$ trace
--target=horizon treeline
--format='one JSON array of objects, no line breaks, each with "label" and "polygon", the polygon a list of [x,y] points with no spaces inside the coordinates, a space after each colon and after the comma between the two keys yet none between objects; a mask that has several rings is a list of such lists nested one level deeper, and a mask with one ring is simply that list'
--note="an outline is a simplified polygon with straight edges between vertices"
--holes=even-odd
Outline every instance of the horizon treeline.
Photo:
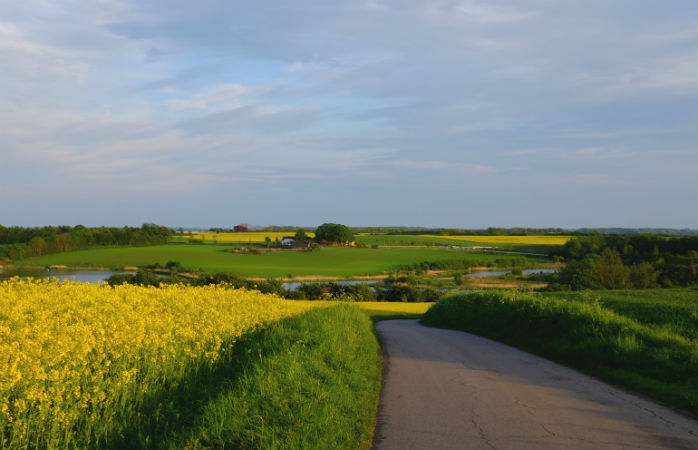
[{"label": "horizon treeline", "polygon": [[566,266],[553,276],[554,282],[549,286],[550,290],[616,289],[685,286],[695,286],[698,280],[698,236],[684,236],[666,237],[655,235],[603,234],[592,234],[585,236],[574,237],[552,254],[566,261]]},{"label": "horizon treeline", "polygon": [[73,227],[65,225],[61,226],[29,227],[5,227],[0,224],[0,245],[3,245],[1,256],[16,260],[34,256],[40,256],[44,254],[86,249],[95,246],[136,246],[166,244],[169,237],[174,232],[168,227],[147,223],[139,227],[100,227],[90,228],[80,225]]}]

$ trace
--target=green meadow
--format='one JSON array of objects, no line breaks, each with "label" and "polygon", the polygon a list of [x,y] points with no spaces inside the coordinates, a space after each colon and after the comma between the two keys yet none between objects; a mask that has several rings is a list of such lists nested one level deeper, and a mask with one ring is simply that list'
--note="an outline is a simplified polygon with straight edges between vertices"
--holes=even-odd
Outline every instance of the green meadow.
[{"label": "green meadow", "polygon": [[[473,253],[443,248],[378,248],[324,247],[315,252],[282,251],[257,254],[233,253],[225,252],[236,246],[220,244],[170,244],[157,246],[135,247],[101,248],[45,255],[15,262],[17,266],[36,266],[65,265],[71,267],[103,267],[115,269],[131,266],[145,266],[157,263],[163,265],[170,261],[178,261],[186,268],[211,272],[230,272],[249,277],[276,277],[297,276],[342,277],[380,274],[387,271],[396,270],[403,266],[425,261],[458,260],[475,261],[483,265],[494,264],[495,260],[505,260],[513,257],[508,255]],[[545,258],[526,257],[529,262],[547,262]]]},{"label": "green meadow", "polygon": [[[370,246],[448,246],[452,245],[460,247],[494,247],[510,251],[515,251],[528,253],[547,254],[559,247],[559,245],[542,244],[532,243],[510,243],[497,241],[496,237],[491,241],[484,240],[472,241],[460,239],[454,239],[447,236],[393,235],[381,234],[374,234],[370,235],[359,235],[355,237],[356,242]],[[537,236],[532,236],[530,240],[534,240]],[[526,236],[521,239],[526,241]]]}]

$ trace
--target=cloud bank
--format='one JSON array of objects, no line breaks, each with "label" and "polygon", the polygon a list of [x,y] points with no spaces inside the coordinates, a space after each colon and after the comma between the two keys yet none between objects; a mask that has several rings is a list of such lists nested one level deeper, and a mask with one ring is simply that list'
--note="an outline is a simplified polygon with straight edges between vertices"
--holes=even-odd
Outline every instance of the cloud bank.
[{"label": "cloud bank", "polygon": [[0,101],[0,223],[27,225],[58,223],[97,225],[139,224],[148,220],[168,225],[227,226],[240,222],[312,225],[331,220],[355,225],[498,226],[695,226],[698,68],[695,57],[698,9],[694,2],[680,1],[660,5],[652,1],[586,2],[442,1],[232,2],[147,2],[105,0],[93,3],[28,1],[7,5],[0,14],[0,84],[4,89]]}]

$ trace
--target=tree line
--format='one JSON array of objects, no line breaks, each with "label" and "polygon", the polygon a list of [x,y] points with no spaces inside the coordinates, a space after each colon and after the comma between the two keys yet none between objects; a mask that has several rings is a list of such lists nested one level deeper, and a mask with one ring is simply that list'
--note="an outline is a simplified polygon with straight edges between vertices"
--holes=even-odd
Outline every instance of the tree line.
[{"label": "tree line", "polygon": [[78,225],[74,227],[68,226],[22,227],[15,226],[9,227],[0,226],[0,244],[3,244],[3,256],[16,260],[34,256],[39,256],[50,253],[55,253],[85,249],[96,246],[136,246],[165,244],[172,233],[170,228],[153,224],[144,224],[140,227],[102,227],[88,228],[82,225]]},{"label": "tree line", "polygon": [[638,235],[620,234],[606,235],[594,233],[586,236],[574,237],[557,251],[557,256],[567,262],[566,266],[554,277],[549,289],[558,290],[646,288],[696,285],[698,278],[698,236],[667,237],[655,235]]}]

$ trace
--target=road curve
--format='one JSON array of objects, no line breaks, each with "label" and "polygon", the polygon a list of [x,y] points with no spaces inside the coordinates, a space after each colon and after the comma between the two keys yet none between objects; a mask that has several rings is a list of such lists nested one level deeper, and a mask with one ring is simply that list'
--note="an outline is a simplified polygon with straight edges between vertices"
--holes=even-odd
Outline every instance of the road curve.
[{"label": "road curve", "polygon": [[384,347],[384,376],[374,446],[377,450],[400,449],[698,449],[698,423],[661,406],[549,361],[491,340],[463,332],[425,327],[414,320],[387,320],[375,324]]}]

